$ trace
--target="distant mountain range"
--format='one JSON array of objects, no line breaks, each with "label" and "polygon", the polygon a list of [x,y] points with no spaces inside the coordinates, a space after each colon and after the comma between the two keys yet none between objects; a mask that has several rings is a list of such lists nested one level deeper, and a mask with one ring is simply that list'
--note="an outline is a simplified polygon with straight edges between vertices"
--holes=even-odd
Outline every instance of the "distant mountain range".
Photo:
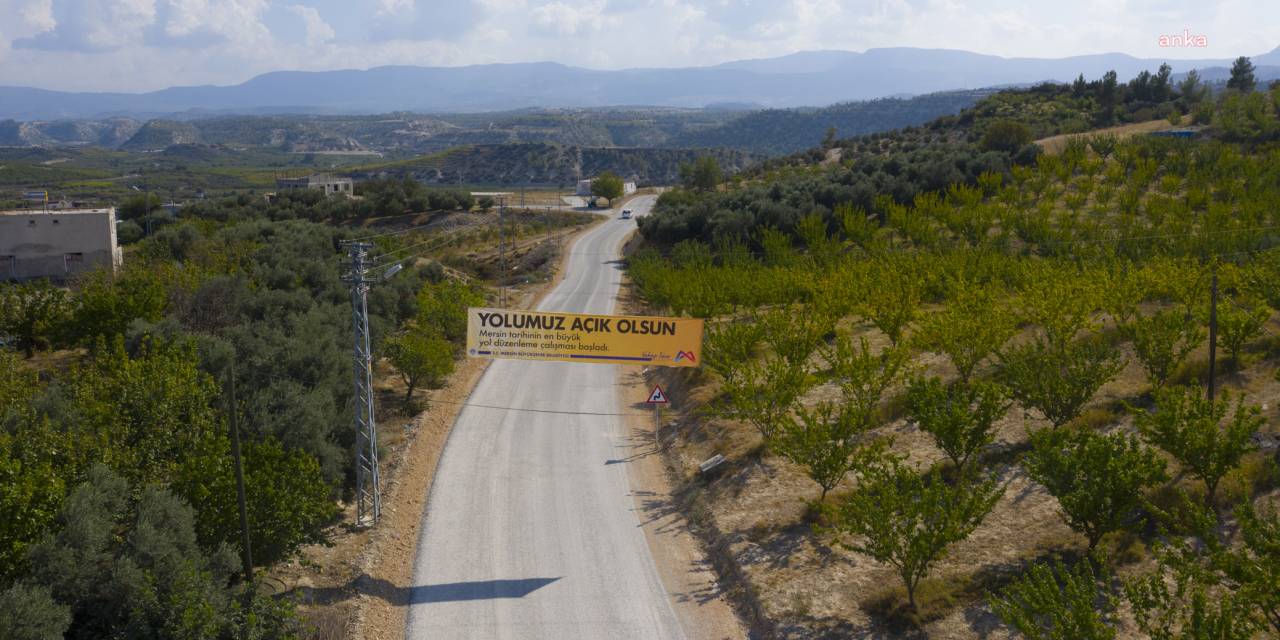
[{"label": "distant mountain range", "polygon": [[[837,102],[1046,81],[1068,81],[1081,74],[1092,80],[1113,69],[1124,80],[1165,61],[1112,53],[1058,58],[1007,58],[946,49],[884,48],[864,52],[828,51],[803,52],[776,58],[738,61],[707,67],[656,69],[593,70],[552,63],[493,64],[458,67],[385,66],[370,69],[314,72],[284,71],[263,74],[238,85],[175,87],[147,93],[72,93],[25,87],[0,87],[0,119],[45,120],[125,116],[146,118],[178,114],[190,117],[230,114],[312,113],[345,114],[408,111],[423,113],[494,111],[533,107],[590,107],[620,105],[699,107],[715,104],[754,105],[761,107],[820,106]],[[1230,64],[1229,59],[1167,60],[1177,73],[1195,69],[1218,78]],[[1280,78],[1280,50],[1253,57],[1260,79]]]}]

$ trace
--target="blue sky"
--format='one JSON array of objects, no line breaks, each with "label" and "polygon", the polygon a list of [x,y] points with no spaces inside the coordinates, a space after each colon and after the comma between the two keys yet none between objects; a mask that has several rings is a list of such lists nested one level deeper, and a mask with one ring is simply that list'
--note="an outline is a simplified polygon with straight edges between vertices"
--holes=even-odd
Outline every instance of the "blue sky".
[{"label": "blue sky", "polygon": [[[1101,0],[1004,2],[979,0],[0,0],[0,85],[23,85],[57,89],[143,91],[174,85],[237,83],[263,72],[284,69],[366,68],[386,64],[450,65],[547,60],[594,68],[691,66],[817,49],[864,50],[871,47],[906,46],[961,49],[1006,56],[1056,57],[1075,54],[1122,52],[1144,57],[1197,58],[1259,54],[1280,46],[1280,0],[1158,2],[1153,0]],[[1158,36],[1184,32],[1207,36],[1208,48],[1161,49]]]}]

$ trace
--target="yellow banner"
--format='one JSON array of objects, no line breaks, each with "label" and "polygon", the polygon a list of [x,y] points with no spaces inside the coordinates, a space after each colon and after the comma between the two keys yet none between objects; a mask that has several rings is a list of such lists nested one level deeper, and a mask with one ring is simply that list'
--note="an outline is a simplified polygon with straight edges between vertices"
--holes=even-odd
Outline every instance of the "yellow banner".
[{"label": "yellow banner", "polygon": [[681,367],[700,366],[703,323],[701,319],[636,316],[610,316],[481,308],[469,308],[468,314],[467,354],[472,357],[510,359],[551,360],[592,363],[629,364]]}]

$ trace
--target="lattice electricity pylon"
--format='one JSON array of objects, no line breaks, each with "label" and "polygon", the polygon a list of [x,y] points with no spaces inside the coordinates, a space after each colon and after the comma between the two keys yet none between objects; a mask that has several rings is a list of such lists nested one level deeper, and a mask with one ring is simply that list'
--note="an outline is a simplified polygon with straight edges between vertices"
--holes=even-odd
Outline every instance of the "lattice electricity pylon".
[{"label": "lattice electricity pylon", "polygon": [[342,278],[351,285],[352,316],[354,340],[353,357],[355,417],[356,438],[355,442],[357,525],[375,525],[380,516],[381,506],[372,374],[372,359],[367,308],[367,294],[370,284],[378,279],[369,277],[366,261],[372,243],[354,242],[342,242],[350,258],[350,269]]}]

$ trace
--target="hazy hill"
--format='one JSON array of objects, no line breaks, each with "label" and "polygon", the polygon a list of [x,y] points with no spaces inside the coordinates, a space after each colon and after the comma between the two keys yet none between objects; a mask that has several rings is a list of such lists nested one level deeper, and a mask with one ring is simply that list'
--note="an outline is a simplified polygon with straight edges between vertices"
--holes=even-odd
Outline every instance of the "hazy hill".
[{"label": "hazy hill", "polygon": [[581,177],[611,171],[621,176],[635,179],[642,184],[671,184],[679,181],[679,166],[701,155],[715,155],[725,171],[736,172],[760,159],[752,154],[722,149],[704,150],[680,149],[600,148],[531,143],[527,144],[479,145],[459,147],[435,154],[403,161],[381,163],[345,169],[342,173],[361,179],[397,177],[438,184],[541,185],[569,187]]},{"label": "hazy hill", "polygon": [[131,151],[156,151],[175,145],[218,145],[233,148],[268,148],[292,153],[333,152],[374,152],[395,157],[430,154],[461,146],[547,143],[592,148],[701,148],[720,147],[773,155],[804,149],[818,143],[830,126],[845,136],[919,124],[939,116],[957,112],[990,91],[968,91],[840,104],[824,108],[775,109],[760,111],[642,107],[531,109],[503,112],[428,115],[409,113],[356,116],[280,115],[274,116],[226,116],[198,119],[155,119],[144,123],[130,119],[0,122],[0,144],[14,146],[94,145]]},{"label": "hazy hill", "polygon": [[994,90],[935,93],[909,98],[887,98],[861,102],[843,103],[820,109],[772,109],[753,112],[730,121],[719,127],[709,128],[683,135],[669,142],[669,146],[688,147],[726,147],[770,155],[786,154],[814,147],[822,141],[829,128],[834,128],[840,138],[919,125],[944,115],[954,114],[974,104]]},{"label": "hazy hill", "polygon": [[[1007,58],[946,49],[885,48],[860,52],[804,52],[772,59],[739,61],[707,68],[592,70],[551,63],[492,64],[457,67],[384,66],[370,69],[315,72],[282,71],[260,75],[238,85],[177,87],[141,94],[109,93],[71,93],[21,87],[0,87],[0,118],[41,119],[100,117],[105,114],[151,116],[192,111],[245,113],[286,110],[317,113],[379,113],[388,111],[447,112],[500,110],[527,107],[581,107],[636,104],[695,107],[718,103],[745,103],[773,107],[831,104],[844,101],[1052,80],[1069,81],[1081,73],[1092,79],[1113,68],[1124,80],[1143,70],[1154,70],[1163,60],[1138,58],[1123,54],[1103,54],[1060,58]],[[1196,68],[1229,66],[1229,60],[1169,60],[1177,73]],[[1280,53],[1275,51],[1258,56],[1258,65],[1279,64]]]}]

